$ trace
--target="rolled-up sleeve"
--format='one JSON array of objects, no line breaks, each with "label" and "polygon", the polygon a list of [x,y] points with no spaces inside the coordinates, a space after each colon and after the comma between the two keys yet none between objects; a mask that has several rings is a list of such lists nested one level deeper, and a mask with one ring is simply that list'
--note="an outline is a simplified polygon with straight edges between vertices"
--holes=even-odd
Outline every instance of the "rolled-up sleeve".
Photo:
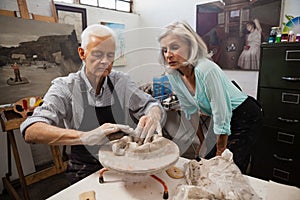
[{"label": "rolled-up sleeve", "polygon": [[71,110],[70,108],[71,94],[67,88],[65,83],[60,79],[57,79],[53,81],[53,82],[45,96],[43,98],[43,104],[35,109],[32,116],[27,117],[27,119],[21,124],[20,129],[21,133],[24,135],[25,131],[28,127],[34,123],[38,122],[42,122],[53,125],[61,127],[63,127],[63,119],[69,118],[67,112]]},{"label": "rolled-up sleeve", "polygon": [[220,75],[217,70],[211,70],[210,72],[206,74],[205,81],[205,86],[206,90],[205,91],[209,100],[211,107],[214,124],[214,130],[215,134],[226,134],[230,135],[231,133],[230,128],[230,124],[232,115],[232,111],[230,100],[230,96],[223,86],[225,84],[221,82],[223,79]]}]

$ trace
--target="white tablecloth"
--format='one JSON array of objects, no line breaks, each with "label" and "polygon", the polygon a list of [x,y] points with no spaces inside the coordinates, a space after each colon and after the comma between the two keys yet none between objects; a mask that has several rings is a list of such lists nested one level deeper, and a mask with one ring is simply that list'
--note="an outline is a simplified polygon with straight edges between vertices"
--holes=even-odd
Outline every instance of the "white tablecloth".
[{"label": "white tablecloth", "polygon": [[[158,182],[149,176],[144,176],[129,178],[116,173],[111,171],[104,172],[104,183],[100,184],[98,181],[99,175],[99,171],[74,184],[58,193],[47,199],[50,200],[55,200],[70,199],[74,200],[79,199],[79,194],[92,190],[95,191],[97,200],[114,200],[118,199],[127,200],[154,200],[163,199],[163,186]],[[268,181],[263,180],[247,176],[244,176],[248,179],[249,183],[260,197],[264,200],[268,200],[271,198],[267,198],[267,193],[269,192],[273,193]],[[173,179],[168,176],[164,170],[163,172],[156,174],[159,177],[166,182],[169,190],[169,199],[171,200],[174,195],[177,185],[185,183],[184,179]],[[189,160],[181,157],[175,165],[183,170],[183,164]],[[277,184],[277,191],[281,189],[282,193],[288,190],[280,185],[282,184]],[[296,195],[296,197],[298,193],[300,198],[299,190],[297,188],[293,188]],[[288,199],[286,198],[281,198],[279,193],[277,195],[277,199]],[[276,200],[274,196],[272,200]],[[294,200],[296,199],[290,198]]]}]

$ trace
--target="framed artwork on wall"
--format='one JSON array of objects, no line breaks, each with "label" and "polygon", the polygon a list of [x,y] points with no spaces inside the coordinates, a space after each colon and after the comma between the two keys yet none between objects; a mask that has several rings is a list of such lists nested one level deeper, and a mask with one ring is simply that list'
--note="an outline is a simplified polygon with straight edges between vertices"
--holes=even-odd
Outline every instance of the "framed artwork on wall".
[{"label": "framed artwork on wall", "polygon": [[104,25],[110,28],[115,32],[117,39],[117,44],[116,53],[115,57],[114,66],[124,66],[126,65],[125,50],[125,39],[124,34],[125,28],[125,24],[110,22],[100,22],[100,24]]},{"label": "framed artwork on wall", "polygon": [[74,25],[78,42],[81,43],[81,39],[80,36],[82,32],[87,26],[86,9],[84,8],[74,7],[56,4],[55,5],[56,9],[58,18],[58,23],[69,24]]},{"label": "framed artwork on wall", "polygon": [[4,16],[0,16],[0,23],[4,28],[0,29],[0,101],[0,105],[10,104],[14,103],[23,98],[33,96],[43,97],[50,86],[52,80],[58,77],[65,76],[72,72],[76,72],[80,67],[82,63],[77,53],[78,43],[75,33],[74,26],[67,24],[54,23]]},{"label": "framed artwork on wall", "polygon": [[[260,52],[260,45],[264,42],[268,42],[268,39],[271,27],[276,26],[276,27],[280,26],[281,8],[281,0],[256,1],[240,0],[223,0],[224,3],[219,2],[215,2],[197,5],[196,28],[197,33],[201,36],[207,46],[212,59],[223,69],[230,70],[250,70],[255,71],[259,70]],[[257,21],[260,28],[253,32],[252,30],[256,29]],[[254,29],[249,28],[249,25],[254,28]]]}]

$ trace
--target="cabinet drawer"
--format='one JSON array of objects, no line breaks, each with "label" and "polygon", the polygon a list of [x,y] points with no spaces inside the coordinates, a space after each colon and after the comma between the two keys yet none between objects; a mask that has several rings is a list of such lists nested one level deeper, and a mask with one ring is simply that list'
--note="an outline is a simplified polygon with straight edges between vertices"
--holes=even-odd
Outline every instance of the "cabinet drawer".
[{"label": "cabinet drawer", "polygon": [[264,143],[268,143],[269,154],[275,159],[277,159],[282,161],[293,162],[297,162],[300,166],[300,158],[297,153],[300,145],[300,134],[299,132],[281,129],[275,127],[263,126],[263,130],[261,140],[265,141],[264,142]]},{"label": "cabinet drawer", "polygon": [[258,141],[254,150],[252,161],[251,175],[260,178],[267,180],[272,180],[286,184],[295,185],[299,187],[300,183],[300,170],[299,172],[300,164],[300,159],[297,153],[298,152],[296,147],[299,146],[299,137],[297,141],[294,137],[294,144],[290,144],[291,140],[286,140],[279,137],[277,129],[270,127],[264,126],[262,134]]},{"label": "cabinet drawer", "polygon": [[300,44],[292,46],[270,47],[262,47],[260,70],[259,75],[260,86],[267,87],[279,88],[298,89],[300,88]]},{"label": "cabinet drawer", "polygon": [[292,90],[276,89],[264,88],[260,88],[258,92],[258,99],[263,108],[264,114],[264,124],[271,126],[274,126],[290,130],[298,131],[299,133],[300,127],[300,91]]}]

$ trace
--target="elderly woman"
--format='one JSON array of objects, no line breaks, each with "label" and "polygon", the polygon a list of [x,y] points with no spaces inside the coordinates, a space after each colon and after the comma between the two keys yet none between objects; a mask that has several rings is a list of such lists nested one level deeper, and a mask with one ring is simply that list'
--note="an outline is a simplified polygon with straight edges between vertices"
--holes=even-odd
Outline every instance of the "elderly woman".
[{"label": "elderly woman", "polygon": [[[195,126],[199,124],[199,112],[212,117],[213,121],[213,130],[217,137],[217,141],[215,147],[207,156],[207,158],[221,154],[227,148],[233,152],[235,162],[242,172],[245,173],[249,163],[251,151],[261,128],[262,122],[262,110],[254,98],[248,96],[237,88],[226,76],[219,66],[213,62],[208,58],[206,45],[193,29],[186,22],[174,22],[164,28],[158,39],[161,47],[160,62],[166,66],[166,71],[172,87],[178,97],[182,109],[187,117],[191,122]],[[200,139],[201,145],[204,141],[203,132],[200,131]]]}]

